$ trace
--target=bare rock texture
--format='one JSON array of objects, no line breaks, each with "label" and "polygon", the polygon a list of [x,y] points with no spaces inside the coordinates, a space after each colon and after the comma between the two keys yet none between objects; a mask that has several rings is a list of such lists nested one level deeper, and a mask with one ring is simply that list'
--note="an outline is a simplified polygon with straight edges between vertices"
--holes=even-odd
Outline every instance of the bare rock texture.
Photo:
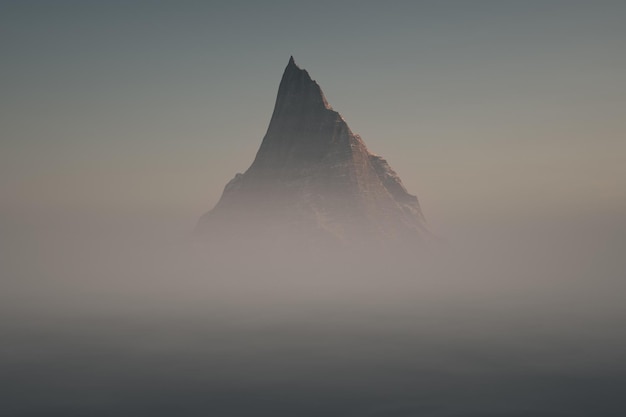
[{"label": "bare rock texture", "polygon": [[407,192],[400,179],[384,159],[369,152],[361,137],[353,133],[341,115],[328,104],[320,87],[304,69],[299,68],[291,57],[281,80],[274,109],[267,132],[252,164],[245,173],[236,175],[226,186],[218,204],[201,218],[197,228],[201,235],[209,237],[244,239],[268,239],[278,241],[288,236],[311,242],[332,242],[344,245],[383,244],[390,242],[422,241],[429,236],[417,198]]}]

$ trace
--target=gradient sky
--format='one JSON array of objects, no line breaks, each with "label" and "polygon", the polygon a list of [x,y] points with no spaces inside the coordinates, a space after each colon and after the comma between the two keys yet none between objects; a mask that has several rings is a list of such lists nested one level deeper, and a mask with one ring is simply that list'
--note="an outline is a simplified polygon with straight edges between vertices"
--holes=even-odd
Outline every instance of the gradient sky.
[{"label": "gradient sky", "polygon": [[626,1],[414,1],[410,2],[180,1],[21,1],[0,1],[0,92],[0,214],[101,213],[173,215],[192,227],[198,217],[215,204],[227,180],[248,168],[268,125],[282,71],[290,55],[319,82],[331,105],[343,114],[353,131],[360,134],[373,152],[383,155],[421,202],[427,219],[440,230],[467,219],[624,214],[626,203]]}]

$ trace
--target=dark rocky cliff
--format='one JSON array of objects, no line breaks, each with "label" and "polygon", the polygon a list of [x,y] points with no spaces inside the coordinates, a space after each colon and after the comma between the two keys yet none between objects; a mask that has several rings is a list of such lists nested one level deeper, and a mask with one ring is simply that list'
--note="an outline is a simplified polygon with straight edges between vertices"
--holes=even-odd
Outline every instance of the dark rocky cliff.
[{"label": "dark rocky cliff", "polygon": [[350,245],[367,243],[376,245],[391,242],[422,241],[428,234],[417,198],[407,192],[400,179],[384,159],[369,152],[362,139],[352,132],[340,114],[331,108],[318,85],[307,72],[296,65],[292,56],[283,74],[270,124],[254,161],[245,173],[236,175],[226,186],[222,196],[216,207],[202,217],[198,225],[198,232],[205,236],[251,239],[271,237],[275,240],[288,235],[302,240],[332,242]]}]

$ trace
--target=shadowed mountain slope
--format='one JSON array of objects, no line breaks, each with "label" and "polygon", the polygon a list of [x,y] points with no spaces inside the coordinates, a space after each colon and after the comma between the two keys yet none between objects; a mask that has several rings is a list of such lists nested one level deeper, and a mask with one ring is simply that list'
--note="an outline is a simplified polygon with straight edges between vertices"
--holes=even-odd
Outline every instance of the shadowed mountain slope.
[{"label": "shadowed mountain slope", "polygon": [[245,173],[236,175],[226,186],[218,204],[200,219],[197,229],[202,236],[248,240],[258,238],[279,241],[284,238],[310,242],[333,242],[348,246],[366,244],[378,245],[393,242],[420,242],[429,236],[417,198],[407,192],[400,179],[384,159],[369,152],[361,137],[353,133],[341,115],[328,104],[319,86],[304,69],[299,68],[291,57],[281,80],[274,109],[268,129],[253,163]]}]

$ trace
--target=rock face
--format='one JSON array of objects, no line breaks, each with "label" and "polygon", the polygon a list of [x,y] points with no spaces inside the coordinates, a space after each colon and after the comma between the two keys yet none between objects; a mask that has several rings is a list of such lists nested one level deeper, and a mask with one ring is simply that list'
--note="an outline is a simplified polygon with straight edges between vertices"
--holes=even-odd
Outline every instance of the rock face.
[{"label": "rock face", "polygon": [[391,242],[422,241],[428,234],[417,198],[408,193],[397,175],[384,159],[369,152],[361,138],[352,132],[340,114],[331,108],[317,83],[311,79],[307,71],[299,68],[291,57],[281,80],[274,109],[268,129],[253,163],[245,173],[236,175],[226,186],[218,204],[201,218],[197,228],[202,236],[239,239],[269,238],[273,241],[284,239],[312,242],[337,243],[345,245],[366,244],[376,245]]}]

